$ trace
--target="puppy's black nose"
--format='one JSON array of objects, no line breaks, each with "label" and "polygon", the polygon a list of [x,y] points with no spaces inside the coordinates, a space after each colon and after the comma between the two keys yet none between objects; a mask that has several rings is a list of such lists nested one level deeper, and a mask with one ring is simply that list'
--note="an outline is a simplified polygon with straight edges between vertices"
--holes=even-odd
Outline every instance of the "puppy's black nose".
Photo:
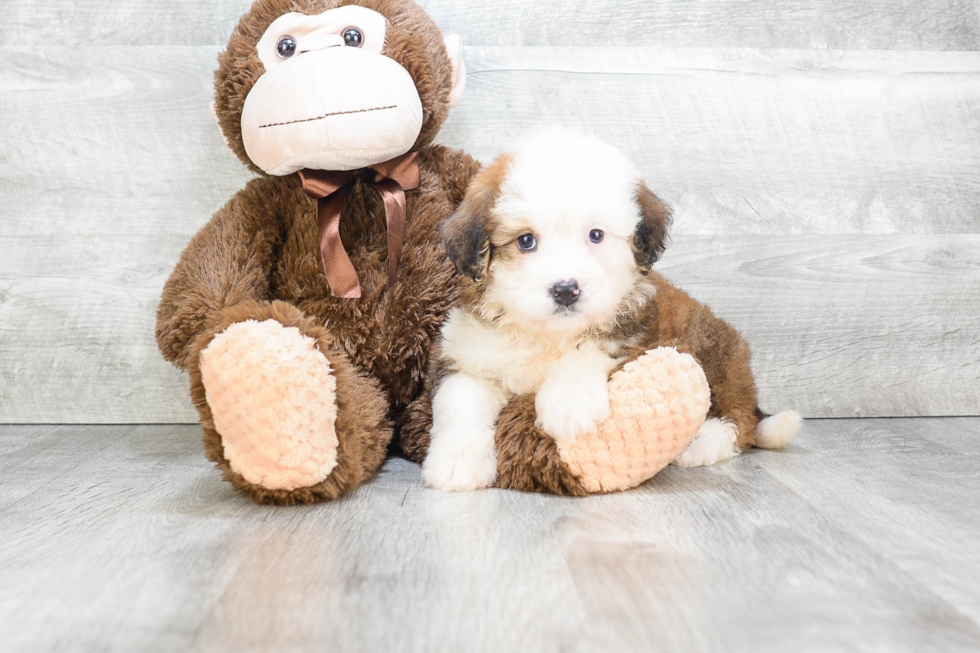
[{"label": "puppy's black nose", "polygon": [[552,297],[557,304],[564,306],[570,306],[578,301],[581,292],[577,281],[573,279],[556,282],[551,288]]}]

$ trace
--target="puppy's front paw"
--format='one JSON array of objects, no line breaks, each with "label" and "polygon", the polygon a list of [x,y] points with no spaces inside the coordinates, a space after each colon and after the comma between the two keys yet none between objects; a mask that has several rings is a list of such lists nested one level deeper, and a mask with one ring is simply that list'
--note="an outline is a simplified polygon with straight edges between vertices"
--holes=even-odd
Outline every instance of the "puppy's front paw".
[{"label": "puppy's front paw", "polygon": [[[443,433],[436,437],[433,433],[432,444],[422,465],[422,475],[426,486],[446,492],[473,491],[491,486],[496,478],[497,466],[495,451],[491,448],[472,446],[472,439],[461,434]],[[488,442],[493,443],[493,433],[490,433]]]},{"label": "puppy's front paw", "polygon": [[560,445],[571,444],[578,436],[593,432],[599,423],[609,415],[609,400],[606,384],[594,385],[577,383],[572,379],[568,382],[553,382],[544,384],[536,396],[535,404],[537,417],[536,425],[552,437]]}]

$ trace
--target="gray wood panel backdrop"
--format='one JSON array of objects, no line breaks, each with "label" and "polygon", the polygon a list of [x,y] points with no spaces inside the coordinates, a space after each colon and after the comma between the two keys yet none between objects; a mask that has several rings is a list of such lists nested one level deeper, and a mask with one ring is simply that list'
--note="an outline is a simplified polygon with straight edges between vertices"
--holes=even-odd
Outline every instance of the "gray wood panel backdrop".
[{"label": "gray wood panel backdrop", "polygon": [[[739,328],[751,341],[764,408],[795,407],[809,417],[980,414],[980,4],[975,0],[610,0],[431,0],[423,3],[445,31],[463,35],[470,78],[464,104],[453,113],[439,140],[485,160],[536,125],[557,122],[580,126],[618,144],[641,164],[651,186],[677,208],[674,244],[660,265],[665,274]],[[46,0],[3,0],[0,32],[0,422],[193,422],[186,379],[161,360],[151,336],[161,286],[190,237],[250,176],[226,148],[209,112],[215,57],[249,0]]]}]

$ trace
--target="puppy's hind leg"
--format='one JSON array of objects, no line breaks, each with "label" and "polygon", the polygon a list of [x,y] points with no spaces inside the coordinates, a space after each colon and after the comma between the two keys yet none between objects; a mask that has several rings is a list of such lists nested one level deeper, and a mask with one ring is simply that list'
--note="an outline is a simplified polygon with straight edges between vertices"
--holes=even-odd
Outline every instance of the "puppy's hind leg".
[{"label": "puppy's hind leg", "polygon": [[715,417],[707,419],[690,445],[672,464],[679,467],[709,466],[730,459],[739,454],[742,448],[753,446],[765,449],[780,449],[787,445],[798,433],[802,424],[802,419],[796,411],[789,410],[770,416],[756,409],[755,417],[761,420],[754,427],[754,438],[750,439],[753,420],[740,419],[738,423],[727,417]]},{"label": "puppy's hind leg", "polygon": [[699,430],[698,434],[685,451],[678,456],[671,464],[680,467],[691,467],[712,465],[732,458],[739,453],[738,442],[738,425],[726,417],[721,418],[710,418],[706,420]]},{"label": "puppy's hind leg", "polygon": [[765,449],[779,449],[784,447],[799,433],[802,423],[802,417],[794,410],[785,410],[771,416],[761,415],[763,417],[756,428],[754,446]]}]

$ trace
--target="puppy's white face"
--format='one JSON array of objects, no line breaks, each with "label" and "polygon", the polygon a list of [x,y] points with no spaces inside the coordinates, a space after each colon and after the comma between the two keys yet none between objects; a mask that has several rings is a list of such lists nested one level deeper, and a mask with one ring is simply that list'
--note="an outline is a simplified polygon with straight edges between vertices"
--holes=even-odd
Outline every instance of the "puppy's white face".
[{"label": "puppy's white face", "polygon": [[640,278],[631,243],[642,215],[636,197],[639,172],[619,151],[594,138],[562,130],[547,130],[512,153],[492,213],[491,243],[493,248],[483,299],[484,307],[505,321],[529,330],[569,335],[614,320],[617,310]]}]

